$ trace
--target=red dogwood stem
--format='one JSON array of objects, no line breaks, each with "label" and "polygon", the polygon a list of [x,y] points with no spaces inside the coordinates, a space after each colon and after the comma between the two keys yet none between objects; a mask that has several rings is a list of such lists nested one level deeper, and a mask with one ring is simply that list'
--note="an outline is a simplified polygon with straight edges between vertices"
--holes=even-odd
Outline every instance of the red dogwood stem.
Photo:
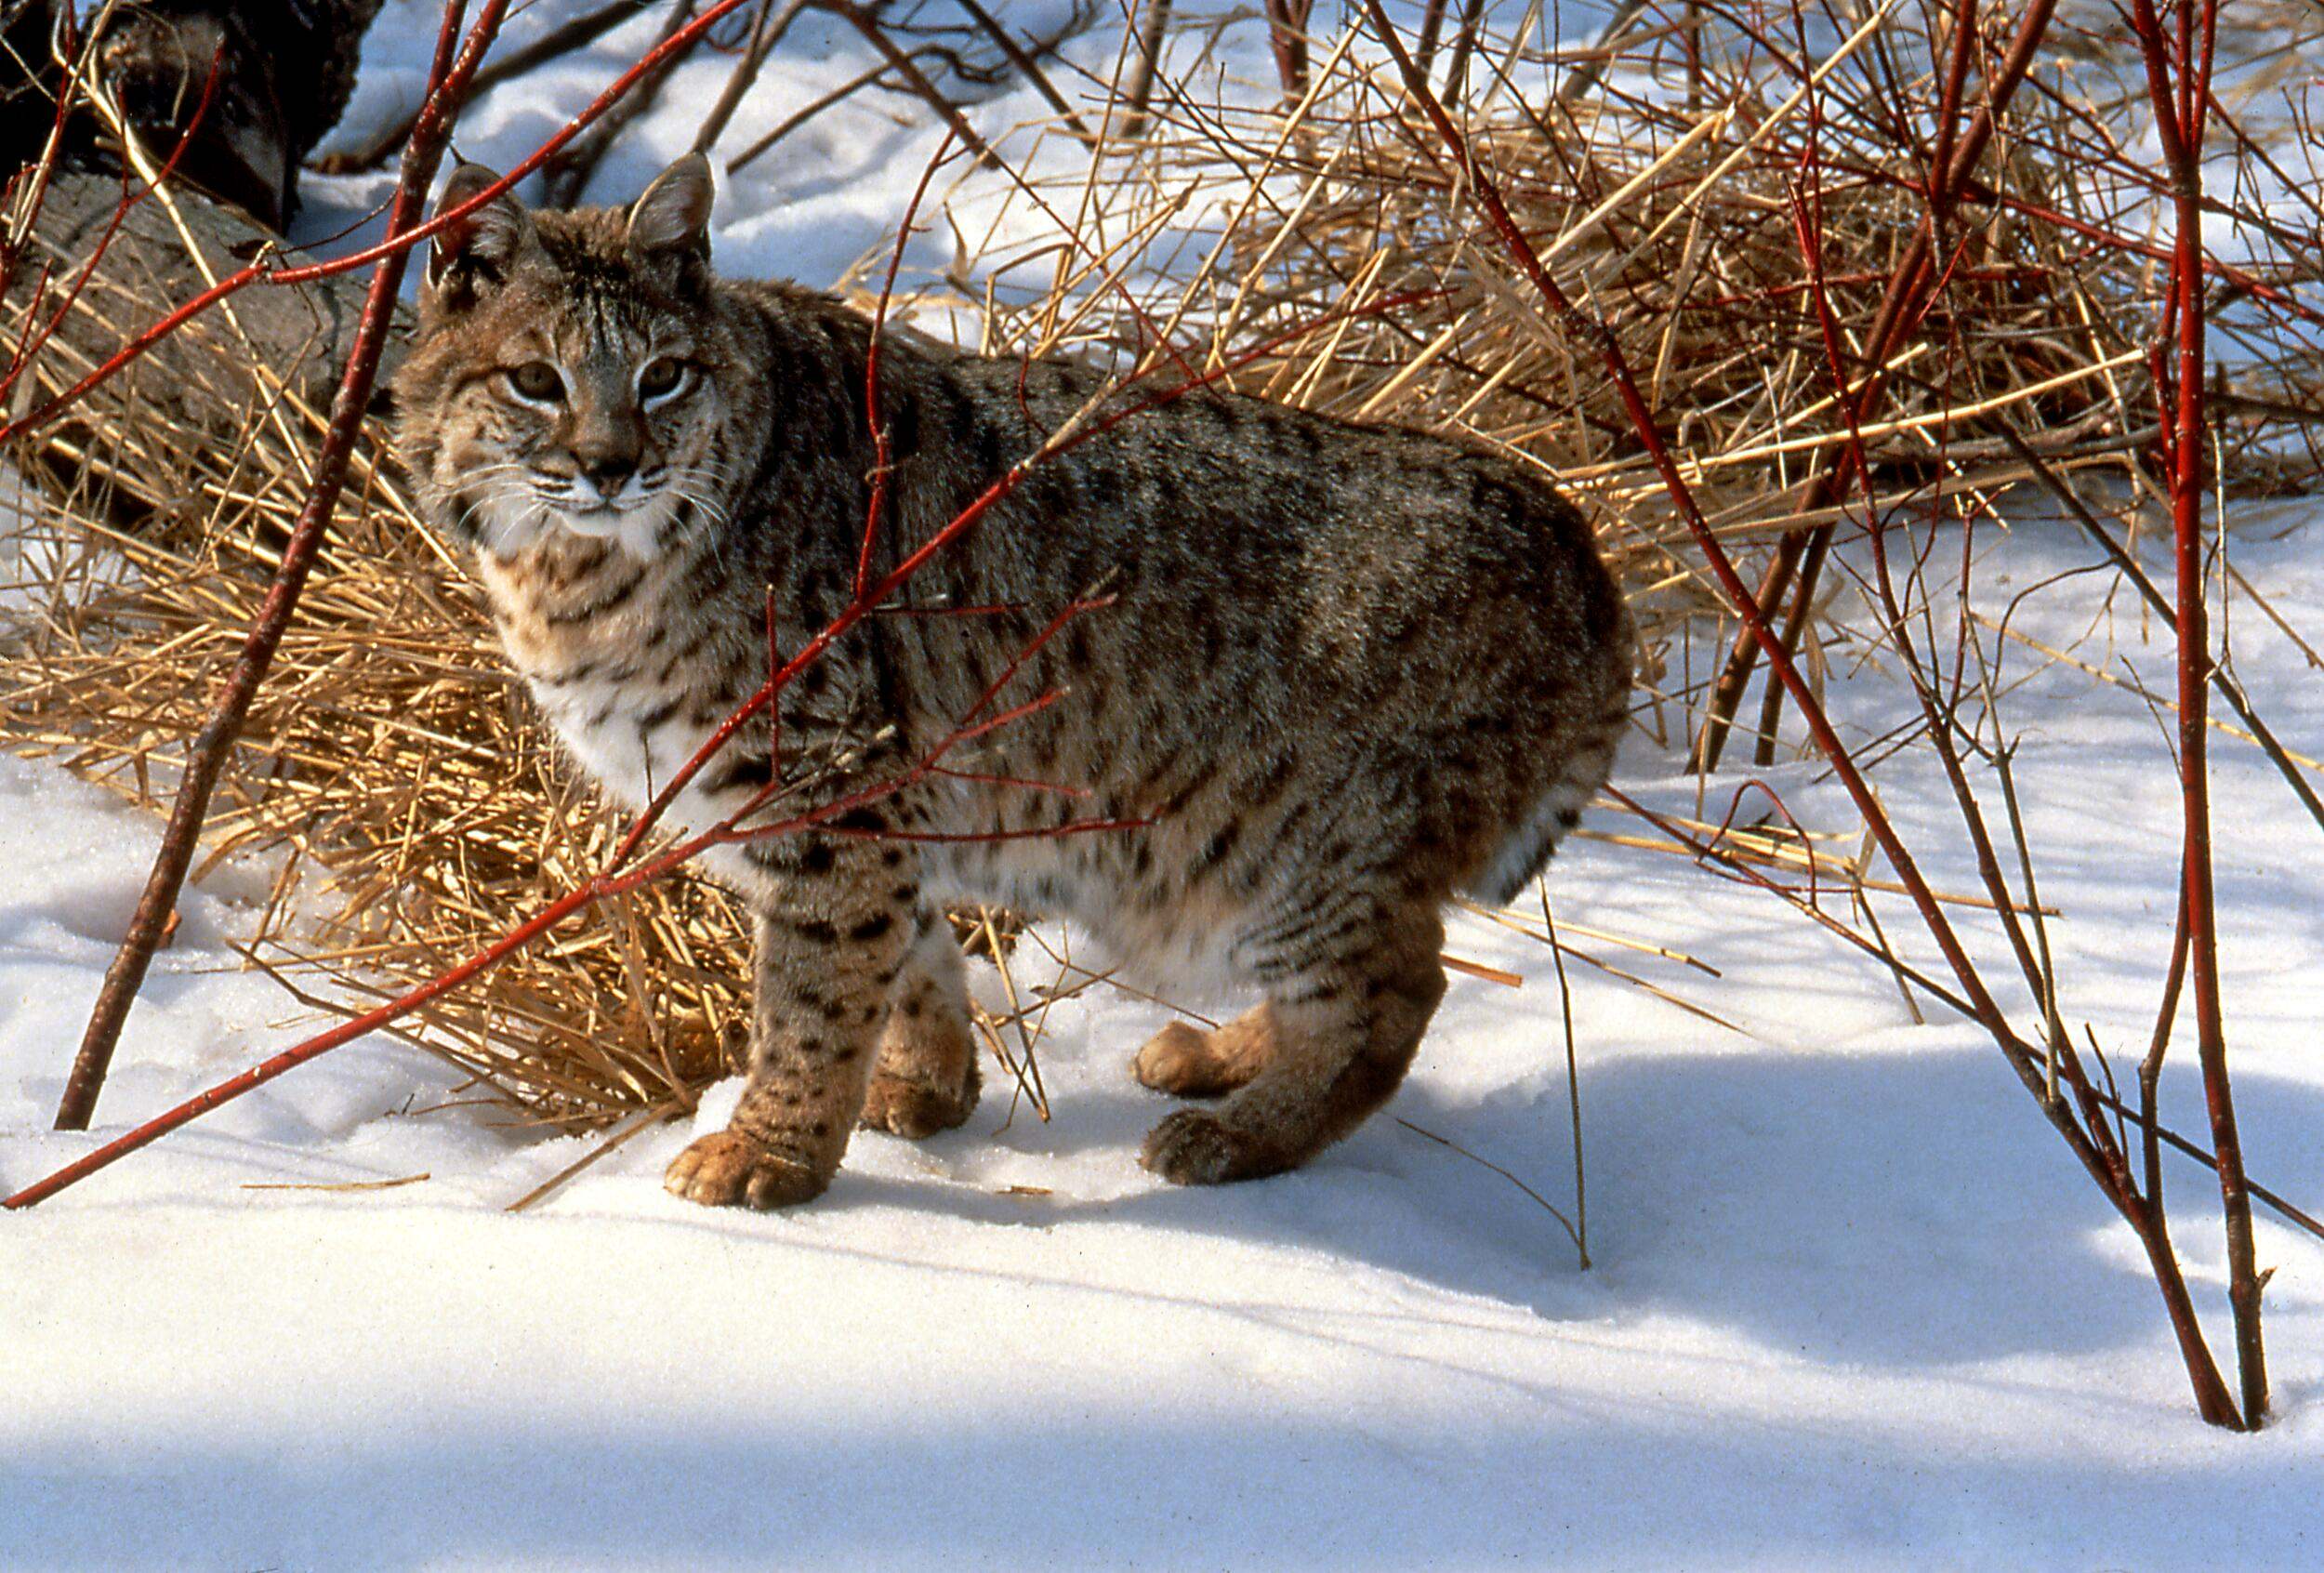
[{"label": "red dogwood stem", "polygon": [[2168,42],[2151,0],[2133,0],[2133,25],[2139,38],[2165,162],[2170,171],[2175,231],[2166,330],[2176,362],[2167,391],[2173,405],[2168,448],[2174,549],[2180,766],[2183,813],[2182,910],[2202,1077],[2221,1189],[2244,1423],[2257,1429],[2269,1405],[2251,1213],[2227,1064],[2219,969],[2209,797],[2207,707],[2212,666],[2206,602],[2202,514],[2207,449],[2204,361],[2206,327],[2201,245],[2201,153],[2217,0],[2178,0],[2175,42]]},{"label": "red dogwood stem", "polygon": [[[367,293],[305,502],[285,544],[279,567],[210,715],[194,739],[158,853],[117,956],[106,973],[54,1122],[59,1130],[86,1130],[129,1011],[178,902],[217,781],[283,637],[337,505],[376,377],[408,253],[393,248],[383,255]],[[488,46],[508,0],[489,0],[464,48],[454,58],[464,5],[445,7],[428,97],[406,153],[388,226],[391,238],[416,221],[452,126],[449,111]]]}]

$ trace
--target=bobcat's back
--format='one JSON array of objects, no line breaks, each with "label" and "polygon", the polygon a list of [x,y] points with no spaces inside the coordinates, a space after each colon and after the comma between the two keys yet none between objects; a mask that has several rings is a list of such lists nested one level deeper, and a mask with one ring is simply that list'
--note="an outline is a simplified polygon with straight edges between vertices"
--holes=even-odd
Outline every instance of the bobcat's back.
[{"label": "bobcat's back", "polygon": [[[1118,600],[1078,621],[1040,658],[1025,693],[1067,686],[1069,700],[992,740],[991,771],[1091,787],[1090,816],[1155,818],[1151,830],[1076,843],[990,839],[944,859],[974,891],[1037,907],[1068,905],[1105,930],[1170,931],[1166,951],[1227,938],[1221,911],[1264,912],[1227,949],[1235,972],[1281,962],[1263,934],[1376,879],[1437,900],[1462,889],[1502,902],[1530,879],[1606,772],[1627,707],[1630,641],[1623,607],[1580,517],[1555,492],[1499,456],[1411,432],[1353,427],[1240,396],[1198,393],[1143,414],[1029,472],[1020,491],[915,587],[963,604],[1025,604],[1031,623],[928,619],[888,628],[891,669],[933,723],[959,713],[1042,615],[1102,584]],[[958,359],[920,361],[902,384],[901,547],[925,538],[1103,386],[1096,373],[1071,366]],[[943,814],[948,832],[1007,838],[1056,816],[1061,800],[965,793]]]}]

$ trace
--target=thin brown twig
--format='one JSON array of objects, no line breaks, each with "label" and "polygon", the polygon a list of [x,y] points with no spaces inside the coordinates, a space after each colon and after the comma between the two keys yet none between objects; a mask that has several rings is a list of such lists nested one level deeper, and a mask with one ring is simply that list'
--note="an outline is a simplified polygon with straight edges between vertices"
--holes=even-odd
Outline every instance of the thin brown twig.
[{"label": "thin brown twig", "polygon": [[811,0],[786,0],[778,12],[773,0],[762,0],[747,41],[720,97],[698,128],[692,145],[694,151],[706,153],[714,147],[756,80],[764,62]]},{"label": "thin brown twig", "polygon": [[974,154],[978,165],[998,163],[994,148],[966,121],[957,106],[943,93],[919,67],[913,54],[897,46],[869,9],[850,0],[817,0],[818,7],[842,18],[870,43],[908,87],[922,99],[959,141]]},{"label": "thin brown twig", "polygon": [[675,0],[655,44],[665,51],[654,68],[619,101],[612,105],[591,128],[551,159],[543,170],[548,206],[569,207],[578,201],[603,155],[629,124],[651,110],[672,73],[682,63],[687,48],[702,35],[691,34],[685,46],[672,46],[693,18],[700,0]]},{"label": "thin brown twig", "polygon": [[1576,1220],[1573,1231],[1580,1269],[1587,1272],[1591,1264],[1588,1245],[1586,1187],[1583,1131],[1572,997],[1545,879],[1538,884],[1543,920],[1559,988],[1569,1103],[1576,1193]]},{"label": "thin brown twig", "polygon": [[1069,128],[1085,141],[1092,139],[1095,134],[1075,108],[1055,86],[1038,62],[978,0],[960,0],[963,8],[1002,51],[1010,63],[1063,118]]},{"label": "thin brown twig", "polygon": [[1123,141],[1134,143],[1145,138],[1149,107],[1171,9],[1170,0],[1145,0],[1133,23],[1127,76],[1117,95],[1124,109],[1115,132]]},{"label": "thin brown twig", "polygon": [[[586,47],[608,33],[642,14],[653,0],[612,0],[550,29],[535,40],[487,62],[474,74],[463,97],[464,104],[503,84],[522,77],[549,61]],[[403,146],[411,135],[419,112],[416,110],[387,126],[359,151],[327,156],[315,162],[320,173],[345,174],[374,168]]]},{"label": "thin brown twig", "polygon": [[[891,73],[895,67],[885,56],[878,64],[809,101],[752,142],[729,161],[726,166],[729,175],[738,174],[818,115]],[[924,53],[930,46],[924,46],[913,54]]]}]

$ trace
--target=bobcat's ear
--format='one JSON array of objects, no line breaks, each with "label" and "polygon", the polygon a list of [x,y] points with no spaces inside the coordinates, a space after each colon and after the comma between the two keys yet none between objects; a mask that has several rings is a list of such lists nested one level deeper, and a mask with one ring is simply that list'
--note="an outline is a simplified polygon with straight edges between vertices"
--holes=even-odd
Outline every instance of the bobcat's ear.
[{"label": "bobcat's ear", "polygon": [[[433,238],[426,271],[427,284],[440,291],[469,272],[495,279],[504,275],[517,256],[535,242],[534,220],[513,195],[506,192],[441,231]],[[456,209],[499,181],[500,177],[482,165],[461,164],[446,182],[436,206],[438,216]]]},{"label": "bobcat's ear", "polygon": [[680,157],[652,182],[629,210],[626,239],[630,250],[641,252],[698,251],[707,256],[708,227],[714,195],[714,184],[710,162],[696,151]]}]

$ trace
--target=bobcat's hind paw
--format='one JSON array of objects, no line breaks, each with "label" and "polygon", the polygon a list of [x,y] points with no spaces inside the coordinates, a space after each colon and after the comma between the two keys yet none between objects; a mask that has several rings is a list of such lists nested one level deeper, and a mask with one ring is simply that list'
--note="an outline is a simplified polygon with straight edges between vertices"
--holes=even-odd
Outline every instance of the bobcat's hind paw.
[{"label": "bobcat's hind paw", "polygon": [[778,1154],[746,1135],[731,1130],[702,1136],[688,1145],[666,1170],[665,1188],[674,1196],[707,1206],[745,1205],[762,1210],[796,1205],[813,1199],[827,1187],[830,1177],[799,1161]]},{"label": "bobcat's hind paw", "polygon": [[966,1089],[947,1090],[883,1071],[873,1075],[859,1124],[865,1129],[883,1130],[909,1140],[918,1140],[964,1124],[977,1104],[977,1089],[972,1080]]},{"label": "bobcat's hind paw", "polygon": [[1287,1165],[1273,1157],[1251,1137],[1207,1110],[1190,1109],[1176,1112],[1156,1125],[1146,1136],[1140,1157],[1141,1165],[1170,1183],[1183,1185],[1212,1184],[1260,1177],[1282,1171]]},{"label": "bobcat's hind paw", "polygon": [[1199,1098],[1217,1097],[1234,1090],[1238,1082],[1227,1074],[1207,1034],[1179,1021],[1169,1022],[1140,1049],[1132,1062],[1132,1075],[1142,1085],[1153,1091],[1182,1097]]}]

